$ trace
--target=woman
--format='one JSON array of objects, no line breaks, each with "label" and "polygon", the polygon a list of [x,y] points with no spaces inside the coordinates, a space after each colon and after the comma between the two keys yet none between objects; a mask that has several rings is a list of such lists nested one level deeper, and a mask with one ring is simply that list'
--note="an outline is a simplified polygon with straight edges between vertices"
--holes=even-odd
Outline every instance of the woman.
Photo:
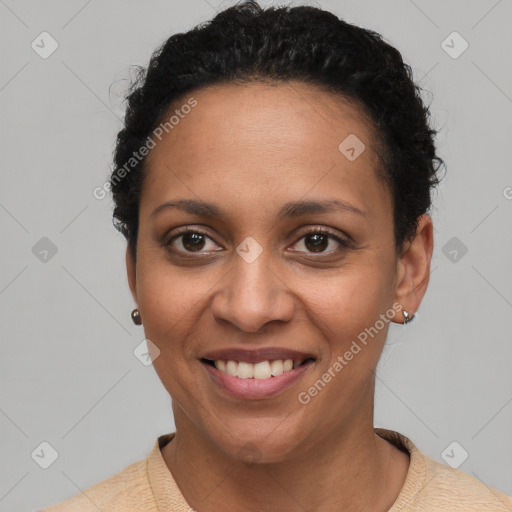
[{"label": "woman", "polygon": [[115,203],[114,222],[127,239],[126,261],[129,285],[137,306],[131,318],[143,327],[155,369],[172,399],[176,432],[160,436],[148,458],[130,465],[120,473],[47,510],[157,511],[400,511],[511,511],[512,499],[465,474],[438,463],[421,453],[405,435],[373,426],[375,372],[391,322],[405,324],[412,320],[428,287],[434,228],[428,213],[442,160],[437,156],[428,111],[399,52],[375,33],[349,24],[327,12],[311,7],[262,9],[253,1],[221,11],[212,21],[189,32],[172,36],[156,53],[129,95],[125,126],[118,136],[111,185]]}]

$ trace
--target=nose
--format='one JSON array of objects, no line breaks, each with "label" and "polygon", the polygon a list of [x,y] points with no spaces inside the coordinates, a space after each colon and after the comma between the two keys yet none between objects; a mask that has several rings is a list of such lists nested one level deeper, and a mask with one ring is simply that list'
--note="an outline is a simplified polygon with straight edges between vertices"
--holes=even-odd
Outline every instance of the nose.
[{"label": "nose", "polygon": [[211,307],[214,318],[220,322],[228,322],[244,332],[252,333],[257,332],[267,324],[275,321],[288,322],[293,318],[294,310],[294,301],[292,291],[290,287],[272,266],[271,257],[267,257],[264,252],[252,262],[245,261],[242,257],[236,256],[232,266],[223,279],[220,287],[216,292],[211,303]]}]

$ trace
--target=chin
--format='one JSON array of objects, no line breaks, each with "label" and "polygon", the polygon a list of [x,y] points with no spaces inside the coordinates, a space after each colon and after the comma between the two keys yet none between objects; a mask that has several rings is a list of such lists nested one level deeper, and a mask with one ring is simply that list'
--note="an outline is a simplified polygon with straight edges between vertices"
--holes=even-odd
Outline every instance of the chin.
[{"label": "chin", "polygon": [[214,439],[220,449],[229,456],[246,464],[268,464],[282,462],[288,460],[304,447],[303,441],[304,430],[303,426],[290,427],[289,423],[285,426],[280,417],[281,425],[274,420],[270,423],[265,421],[265,426],[255,429],[253,424],[245,428],[238,423],[237,428],[226,425],[226,431],[219,432],[220,438]]}]

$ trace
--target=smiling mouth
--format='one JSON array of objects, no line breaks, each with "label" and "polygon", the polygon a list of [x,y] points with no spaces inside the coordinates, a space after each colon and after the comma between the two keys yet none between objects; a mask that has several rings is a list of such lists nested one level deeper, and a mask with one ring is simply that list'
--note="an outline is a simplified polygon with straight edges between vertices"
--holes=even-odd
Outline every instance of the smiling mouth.
[{"label": "smiling mouth", "polygon": [[202,358],[202,362],[216,368],[220,372],[227,375],[241,379],[252,379],[265,380],[274,378],[291,371],[301,366],[304,366],[314,362],[314,358],[310,357],[305,359],[283,359],[265,360],[255,363],[251,363],[242,361],[226,360],[219,359],[217,360]]}]

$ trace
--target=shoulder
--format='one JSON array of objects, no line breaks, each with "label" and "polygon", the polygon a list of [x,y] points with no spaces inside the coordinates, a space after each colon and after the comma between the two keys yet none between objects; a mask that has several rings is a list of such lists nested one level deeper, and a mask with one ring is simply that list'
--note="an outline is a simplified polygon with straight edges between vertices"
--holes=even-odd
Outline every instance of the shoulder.
[{"label": "shoulder", "polygon": [[438,462],[421,452],[409,438],[395,431],[377,428],[376,433],[403,451],[409,453],[410,459],[410,466],[402,490],[389,512],[429,512],[433,510],[437,512],[447,511],[452,512],[512,512],[512,498],[504,493],[490,487],[462,471]]},{"label": "shoulder", "polygon": [[134,510],[148,511],[157,510],[155,501],[147,475],[147,458],[131,464],[115,475],[88,488],[73,497],[42,510],[39,512],[86,512],[93,511],[112,512]]},{"label": "shoulder", "polygon": [[449,467],[434,460],[427,456],[422,454],[426,468],[425,491],[418,496],[418,503],[424,503],[429,509],[433,508],[444,510],[471,512],[481,511],[492,512],[512,512],[512,498],[504,493],[490,487],[475,478],[460,470]]}]

